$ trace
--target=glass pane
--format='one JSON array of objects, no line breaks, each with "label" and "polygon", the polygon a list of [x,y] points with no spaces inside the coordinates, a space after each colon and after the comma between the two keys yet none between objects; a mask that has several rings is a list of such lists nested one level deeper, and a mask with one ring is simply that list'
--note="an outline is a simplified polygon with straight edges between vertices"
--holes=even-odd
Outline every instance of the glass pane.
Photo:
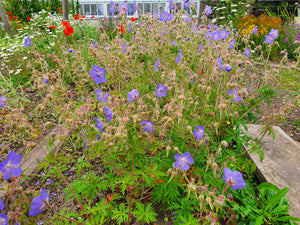
[{"label": "glass pane", "polygon": [[192,14],[195,15],[197,15],[198,7],[198,6],[197,2],[193,2],[191,5]]},{"label": "glass pane", "polygon": [[129,3],[128,5],[129,7],[128,11],[128,15],[131,16],[133,15],[133,3]]},{"label": "glass pane", "polygon": [[178,10],[181,10],[181,3],[176,3],[176,10],[174,11],[178,12]]},{"label": "glass pane", "polygon": [[103,4],[97,4],[97,15],[104,15],[103,8]]},{"label": "glass pane", "polygon": [[144,3],[138,3],[138,10],[137,8],[138,14],[144,14],[143,9],[144,9],[143,4]]},{"label": "glass pane", "polygon": [[85,15],[90,15],[90,5],[89,4],[85,4],[84,7],[84,11]]},{"label": "glass pane", "polygon": [[144,3],[144,14],[151,13],[151,4],[149,3]]},{"label": "glass pane", "polygon": [[97,5],[95,4],[91,4],[91,15],[96,15],[97,13]]},{"label": "glass pane", "polygon": [[157,11],[158,13],[158,3],[152,3],[152,14],[156,13],[154,12]]},{"label": "glass pane", "polygon": [[158,10],[159,15],[163,13],[164,10],[165,12],[165,3],[159,3],[159,12]]},{"label": "glass pane", "polygon": [[84,15],[83,8],[84,10],[84,5],[82,3],[80,6],[80,11],[81,15]]},{"label": "glass pane", "polygon": [[189,8],[185,6],[184,5],[184,10],[188,12],[189,14],[190,12],[190,8]]}]

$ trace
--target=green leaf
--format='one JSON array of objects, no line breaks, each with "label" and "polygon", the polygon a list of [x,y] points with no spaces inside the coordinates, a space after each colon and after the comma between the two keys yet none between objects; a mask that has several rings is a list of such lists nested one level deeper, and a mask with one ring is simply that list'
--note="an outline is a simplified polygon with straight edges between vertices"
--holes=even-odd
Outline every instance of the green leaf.
[{"label": "green leaf", "polygon": [[260,216],[256,219],[255,224],[255,225],[259,225],[263,224],[264,217],[262,216]]},{"label": "green leaf", "polygon": [[142,203],[138,202],[136,204],[136,210],[133,211],[133,214],[137,217],[137,221],[141,222],[142,223],[146,223],[155,222],[158,220],[156,219],[157,213],[152,209],[151,204],[143,205]]}]

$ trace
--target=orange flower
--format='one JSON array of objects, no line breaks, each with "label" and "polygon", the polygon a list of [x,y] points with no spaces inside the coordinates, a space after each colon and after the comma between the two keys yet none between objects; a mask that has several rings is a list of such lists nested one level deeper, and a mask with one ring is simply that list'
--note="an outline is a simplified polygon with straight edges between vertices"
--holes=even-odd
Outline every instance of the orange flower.
[{"label": "orange flower", "polygon": [[77,14],[73,17],[74,19],[75,20],[79,20],[79,14]]},{"label": "orange flower", "polygon": [[136,19],[135,17],[131,17],[131,20],[132,22],[137,20]]},{"label": "orange flower", "polygon": [[118,25],[119,28],[120,26],[120,31],[123,35],[125,32],[125,30],[123,26],[122,25]]}]

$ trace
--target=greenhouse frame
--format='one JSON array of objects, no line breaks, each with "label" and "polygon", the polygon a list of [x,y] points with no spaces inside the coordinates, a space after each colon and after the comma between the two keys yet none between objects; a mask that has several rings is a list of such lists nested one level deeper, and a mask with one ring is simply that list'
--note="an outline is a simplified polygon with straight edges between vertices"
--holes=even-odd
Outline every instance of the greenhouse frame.
[{"label": "greenhouse frame", "polygon": [[[140,15],[151,13],[153,15],[156,11],[159,15],[164,11],[169,12],[169,1],[157,0],[136,0],[137,10],[134,14],[133,11],[133,6],[134,0],[127,1],[112,1],[117,6],[121,3],[126,2],[129,7],[127,14],[128,17],[137,17]],[[80,0],[79,3],[80,3],[81,15],[85,15],[87,19],[92,17],[97,18],[108,17],[113,16],[110,11],[110,0]],[[180,1],[173,0],[174,5],[176,11],[183,9],[189,13],[192,13],[193,17],[197,17],[199,10],[199,4],[202,1],[196,0],[191,0],[189,9],[182,0]]]}]

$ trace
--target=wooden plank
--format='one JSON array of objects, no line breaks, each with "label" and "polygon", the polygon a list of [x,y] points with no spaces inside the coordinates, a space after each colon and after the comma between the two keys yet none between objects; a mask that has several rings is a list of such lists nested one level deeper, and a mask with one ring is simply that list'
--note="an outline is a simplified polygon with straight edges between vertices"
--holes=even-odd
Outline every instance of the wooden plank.
[{"label": "wooden plank", "polygon": [[[288,191],[287,197],[289,200],[289,212],[291,216],[298,217],[300,218],[300,149],[300,145],[292,139],[278,126],[274,126],[273,129],[275,133],[275,140],[272,135],[268,136],[266,135],[261,139],[262,149],[264,152],[265,156],[263,161],[261,163],[259,155],[255,153],[251,153],[250,157],[257,166],[257,175],[261,182],[267,181],[276,185],[281,189],[287,187],[289,188],[289,193]],[[262,130],[263,126],[261,125],[247,125],[248,129],[247,134],[254,138],[260,138],[260,134]]]},{"label": "wooden plank", "polygon": [[[38,161],[42,162],[43,160],[50,151],[50,149],[48,145],[49,140],[54,139],[56,139],[53,144],[53,151],[62,144],[62,142],[63,138],[67,136],[69,133],[69,129],[61,127],[58,127],[41,139],[38,143],[30,152],[26,157],[22,159],[20,166],[23,172],[26,168],[27,169],[26,174],[30,174],[34,172],[38,167]],[[0,197],[3,197],[4,193],[4,191],[0,190]],[[0,189],[2,185],[0,183]],[[21,181],[24,182],[24,180]]]}]

